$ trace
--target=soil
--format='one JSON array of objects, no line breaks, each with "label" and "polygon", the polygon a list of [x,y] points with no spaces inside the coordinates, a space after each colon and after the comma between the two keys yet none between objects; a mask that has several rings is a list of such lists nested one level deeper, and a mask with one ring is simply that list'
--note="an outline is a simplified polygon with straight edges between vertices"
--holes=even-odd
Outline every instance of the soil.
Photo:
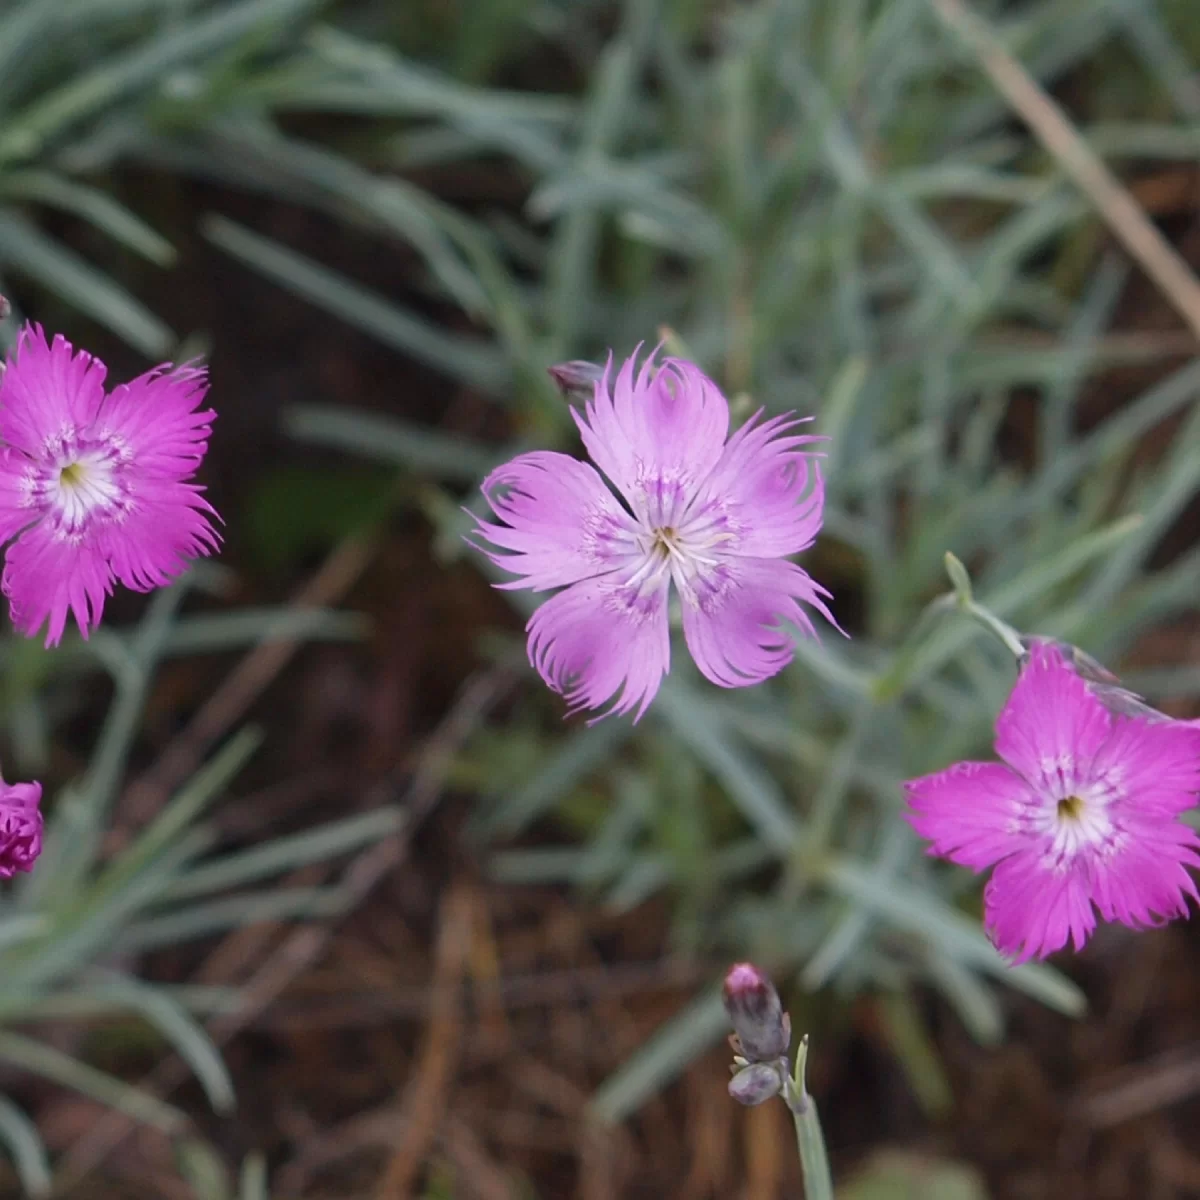
[{"label": "soil", "polygon": [[[478,633],[515,622],[476,572],[435,564],[424,519],[407,508],[365,543],[326,529],[273,548],[250,536],[264,472],[283,460],[334,477],[346,461],[300,449],[279,432],[282,407],[298,401],[365,406],[475,437],[501,437],[489,408],[233,264],[189,232],[196,213],[218,209],[394,295],[410,288],[410,262],[318,216],[193,185],[142,183],[180,189],[164,199],[185,259],[169,279],[140,281],[174,328],[211,331],[214,402],[222,413],[204,474],[229,530],[225,560],[237,582],[222,604],[279,603],[317,574],[331,603],[369,614],[373,631],[363,644],[301,647],[251,703],[230,702],[217,721],[221,732],[249,717],[266,729],[266,744],[217,815],[226,842],[239,845],[396,800],[414,809],[414,828],[339,865],[304,869],[292,883],[348,876],[360,894],[351,914],[324,927],[261,926],[148,958],[143,969],[154,980],[244,983],[258,999],[245,1025],[223,1030],[240,1101],[236,1114],[216,1118],[190,1081],[170,1090],[228,1166],[263,1150],[277,1198],[437,1196],[773,1200],[802,1194],[784,1108],[738,1109],[725,1094],[728,1052],[714,1049],[627,1125],[611,1130],[588,1121],[587,1096],[648,1034],[725,967],[671,956],[666,912],[651,904],[617,920],[558,890],[490,884],[463,833],[471,799],[436,777],[437,756],[486,708],[504,705],[515,679],[478,655]],[[1092,1015],[1074,1023],[1013,995],[1005,1000],[1010,1033],[1002,1046],[981,1049],[933,996],[922,1009],[952,1086],[953,1104],[936,1117],[917,1100],[890,1047],[878,1002],[863,998],[816,1036],[811,1084],[823,1111],[836,1174],[845,1180],[882,1150],[903,1149],[914,1197],[990,1195],[998,1200],[1155,1200],[1200,1195],[1200,929],[1183,923],[1137,936],[1113,928],[1061,964],[1087,991]],[[77,1174],[71,1197],[191,1197],[177,1172],[182,1142],[108,1119],[97,1106],[49,1087],[21,1088],[50,1145]],[[195,734],[194,714],[239,660],[223,655],[171,664],[158,682],[135,765],[152,783],[171,749]],[[96,1060],[133,1080],[160,1067],[161,1049],[102,1027],[87,1038]],[[1145,284],[1133,279],[1123,310],[1123,327],[1178,329]],[[973,1166],[987,1191],[935,1192],[932,1173],[944,1158]],[[1193,649],[1194,630],[1158,635],[1152,657],[1176,661]],[[1115,376],[1096,385],[1096,414],[1146,381]],[[118,809],[119,836],[146,819],[135,789]],[[98,333],[116,375],[138,365]]]}]

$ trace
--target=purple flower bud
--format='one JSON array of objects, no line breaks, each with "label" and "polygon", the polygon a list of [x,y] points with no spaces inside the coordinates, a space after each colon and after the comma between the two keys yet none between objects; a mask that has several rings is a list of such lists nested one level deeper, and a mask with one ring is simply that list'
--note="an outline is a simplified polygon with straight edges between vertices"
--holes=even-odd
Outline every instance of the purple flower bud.
[{"label": "purple flower bud", "polygon": [[7,318],[11,312],[11,306],[8,300],[2,295],[0,295],[0,320]]},{"label": "purple flower bud", "polygon": [[790,1023],[783,1011],[778,993],[768,977],[751,963],[740,963],[732,966],[727,973],[723,986],[724,1004],[738,1039],[741,1056],[753,1063],[771,1063],[786,1054],[790,1038]]},{"label": "purple flower bud", "polygon": [[42,790],[40,783],[5,784],[0,778],[0,878],[9,878],[17,871],[30,871],[42,850],[43,817],[39,809]]},{"label": "purple flower bud", "polygon": [[573,360],[568,362],[550,366],[547,371],[567,401],[592,400],[596,383],[600,381],[604,374],[604,367],[582,360]]},{"label": "purple flower bud", "polygon": [[783,1084],[783,1079],[778,1063],[752,1063],[735,1072],[728,1085],[729,1094],[738,1103],[748,1106],[756,1106],[780,1094]]}]

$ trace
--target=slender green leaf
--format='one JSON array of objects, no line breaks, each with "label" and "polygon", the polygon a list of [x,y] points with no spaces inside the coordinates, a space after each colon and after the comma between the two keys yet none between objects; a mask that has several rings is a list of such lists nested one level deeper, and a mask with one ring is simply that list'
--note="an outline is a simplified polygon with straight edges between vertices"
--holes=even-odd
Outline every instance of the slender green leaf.
[{"label": "slender green leaf", "polygon": [[21,1185],[30,1196],[38,1197],[50,1194],[52,1180],[45,1146],[33,1121],[7,1097],[0,1095],[0,1137],[11,1156]]},{"label": "slender green leaf", "polygon": [[988,941],[978,924],[949,907],[934,895],[895,880],[880,881],[867,865],[845,857],[829,861],[823,873],[830,886],[847,898],[868,908],[886,923],[930,945],[962,964],[995,976],[1009,986],[1025,992],[1063,1014],[1079,1018],[1086,1010],[1086,999],[1076,985],[1054,969],[1038,964],[1009,965]]},{"label": "slender green leaf", "polygon": [[171,244],[137,216],[101,190],[78,183],[61,175],[45,170],[29,169],[0,175],[0,196],[19,201],[31,201],[66,211],[83,219],[118,242],[159,266],[168,267],[174,264],[177,255]]},{"label": "slender green leaf", "polygon": [[112,971],[106,974],[103,986],[114,998],[142,1016],[154,1027],[189,1066],[204,1090],[214,1109],[219,1112],[228,1112],[234,1107],[234,1094],[232,1081],[219,1052],[205,1031],[167,991]]},{"label": "slender green leaf", "polygon": [[62,297],[120,336],[137,349],[155,359],[165,358],[175,341],[173,332],[127,291],[63,245],[47,236],[11,207],[0,210],[0,263],[31,278]]},{"label": "slender green leaf", "polygon": [[177,1133],[187,1126],[189,1120],[184,1113],[147,1092],[127,1084],[43,1043],[16,1033],[0,1031],[0,1059],[15,1067],[31,1072],[113,1108],[139,1123],[147,1125],[169,1135]]},{"label": "slender green leaf", "polygon": [[244,0],[163,29],[161,33],[67,81],[25,109],[9,117],[0,133],[0,163],[38,153],[48,138],[129,93],[157,83],[172,66],[211,55],[263,27],[282,28],[316,4],[318,0]]},{"label": "slender green leaf", "polygon": [[297,439],[349,451],[370,459],[423,472],[453,482],[478,483],[496,464],[496,453],[486,447],[456,436],[416,427],[398,419],[377,413],[313,406],[295,406],[284,413],[284,426],[288,433]]},{"label": "slender green leaf", "polygon": [[507,383],[508,371],[503,359],[483,340],[448,334],[337,273],[273,241],[252,232],[224,218],[213,216],[202,222],[205,235],[218,247],[300,296],[394,348],[490,394],[499,394]]},{"label": "slender green leaf", "polygon": [[291,836],[277,838],[263,845],[220,857],[214,861],[201,864],[180,877],[164,890],[163,900],[178,901],[253,882],[309,863],[328,860],[398,832],[404,826],[405,816],[401,810],[385,808],[319,826]]},{"label": "slender green leaf", "polygon": [[730,1028],[719,988],[715,988],[703,993],[665,1024],[595,1091],[589,1103],[589,1111],[604,1124],[616,1124],[628,1118],[684,1071],[697,1056],[722,1039]]}]

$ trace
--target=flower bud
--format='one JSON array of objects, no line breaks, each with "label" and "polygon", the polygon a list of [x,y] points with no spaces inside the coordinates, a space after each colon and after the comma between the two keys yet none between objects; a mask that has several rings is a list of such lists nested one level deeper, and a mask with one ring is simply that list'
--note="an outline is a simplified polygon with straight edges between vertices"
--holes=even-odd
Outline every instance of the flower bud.
[{"label": "flower bud", "polygon": [[773,1062],[786,1054],[790,1038],[790,1023],[783,1011],[778,993],[768,977],[751,963],[740,963],[730,967],[723,985],[724,1004],[738,1039],[740,1054],[751,1063]]},{"label": "flower bud", "polygon": [[1173,719],[1150,705],[1138,694],[1122,686],[1119,677],[1077,646],[1056,639],[1031,637],[1026,637],[1021,639],[1026,648],[1026,655],[1022,667],[1037,646],[1043,645],[1055,647],[1086,685],[1089,691],[1114,715],[1140,718],[1150,723],[1166,722]]},{"label": "flower bud", "polygon": [[42,850],[43,818],[39,808],[42,790],[39,783],[6,784],[0,778],[0,878],[9,878],[17,871],[30,871]]},{"label": "flower bud", "polygon": [[7,318],[11,312],[11,306],[8,300],[2,295],[0,295],[0,320]]},{"label": "flower bud", "polygon": [[572,361],[551,366],[547,370],[562,394],[569,401],[587,401],[592,399],[595,386],[604,375],[604,367],[582,360]]},{"label": "flower bud", "polygon": [[728,1088],[730,1096],[739,1103],[748,1106],[756,1106],[781,1093],[783,1080],[778,1063],[761,1063],[755,1062],[739,1069],[729,1081]]}]

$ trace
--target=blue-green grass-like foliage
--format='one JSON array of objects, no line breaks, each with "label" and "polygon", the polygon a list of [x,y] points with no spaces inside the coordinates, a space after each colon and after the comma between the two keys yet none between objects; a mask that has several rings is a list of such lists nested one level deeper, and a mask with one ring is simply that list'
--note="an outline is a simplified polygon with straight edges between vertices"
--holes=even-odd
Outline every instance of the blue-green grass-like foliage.
[{"label": "blue-green grass-like foliage", "polygon": [[[263,921],[315,918],[343,913],[352,899],[342,886],[280,887],[272,881],[301,865],[338,857],[395,832],[402,822],[397,809],[386,807],[241,850],[213,852],[216,832],[206,813],[225,794],[262,739],[257,730],[246,727],[230,737],[117,854],[105,853],[104,840],[156,668],[174,654],[226,650],[283,638],[342,640],[362,635],[361,622],[325,610],[249,610],[223,615],[180,617],[179,607],[190,588],[221,573],[206,564],[153,599],[142,622],[130,631],[103,627],[86,644],[75,634],[56,652],[12,635],[0,641],[6,683],[4,707],[13,744],[10,773],[39,767],[44,742],[66,685],[98,672],[110,675],[115,694],[88,768],[77,781],[43,802],[49,813],[44,849],[35,870],[0,897],[0,1061],[91,1097],[174,1137],[191,1138],[192,1156],[205,1153],[184,1111],[58,1047],[43,1035],[59,1022],[75,1027],[116,1019],[139,1020],[185,1060],[215,1108],[227,1112],[234,1104],[233,1087],[219,1052],[202,1024],[204,1018],[235,1011],[241,1002],[235,988],[156,984],[137,975],[138,953]],[[0,1135],[29,1194],[44,1194],[51,1185],[51,1170],[35,1127],[11,1098],[0,1096]]]},{"label": "blue-green grass-like foliage", "polygon": [[[454,766],[455,781],[480,793],[475,833],[498,879],[576,886],[618,911],[669,894],[681,952],[767,963],[820,1038],[817,996],[876,992],[918,1093],[935,1104],[945,1085],[913,1014],[914,989],[936,987],[980,1041],[1002,1036],[1007,986],[1075,1015],[1084,997],[1052,966],[1006,967],[979,930],[976,887],[966,873],[929,862],[899,817],[902,779],[988,749],[991,720],[1012,680],[1011,656],[945,602],[944,553],[968,563],[980,602],[1021,630],[1070,640],[1115,667],[1145,633],[1192,609],[1200,580],[1198,550],[1150,570],[1150,555],[1200,485],[1200,368],[1180,335],[1111,331],[1131,265],[1107,249],[1102,224],[922,0],[760,0],[738,5],[630,0],[622,7],[538,0],[505,5],[506,44],[548,43],[580,86],[553,94],[487,87],[475,28],[431,66],[383,39],[387,15],[368,1],[26,0],[0,13],[0,281],[32,279],[154,358],[174,347],[174,334],[137,299],[137,279],[84,260],[35,224],[43,213],[64,209],[161,270],[173,254],[153,218],[116,200],[109,174],[124,163],[216,180],[316,208],[418,256],[424,295],[461,315],[453,327],[217,214],[202,223],[213,246],[397,351],[398,375],[414,360],[508,410],[513,440],[500,448],[298,397],[288,425],[298,437],[394,465],[431,524],[442,561],[462,555],[460,498],[473,477],[522,446],[576,447],[568,412],[543,373],[551,362],[628,351],[660,330],[722,382],[740,418],[757,406],[811,412],[830,441],[826,533],[805,564],[832,588],[853,640],[798,645],[796,664],[765,687],[722,693],[690,674],[684,655],[644,722],[570,726],[534,676],[511,715],[480,732]],[[94,954],[92,927],[133,951],[229,920],[215,895],[303,852],[253,849],[229,863],[201,863],[200,811],[248,753],[248,734],[228,744],[123,858],[103,863],[96,849],[151,668],[136,634],[62,652],[59,670],[103,660],[119,692],[90,773],[73,794],[55,800],[45,870],[16,890],[0,928],[1,1055],[169,1126],[173,1113],[73,1059],[70,1068],[20,1031],[20,1013],[118,1004],[156,1021],[222,1103],[227,1082],[187,1013],[221,998],[154,991]],[[1200,151],[1199,40],[1187,0],[1034,0],[1015,11],[979,0],[1005,45],[1046,88],[1072,78],[1081,132],[1120,175]],[[718,994],[702,993],[595,1097],[597,1115],[620,1120],[725,1031]],[[488,165],[525,189],[519,212],[508,187],[461,210],[410,179],[464,163]],[[1155,381],[1083,430],[1080,402],[1109,367],[1144,364]],[[9,645],[32,679],[9,715],[32,753],[48,719],[37,704],[47,668]],[[28,1119],[5,1102],[0,1129],[31,1188],[46,1175]],[[1159,703],[1200,692],[1200,670],[1182,664],[1128,681]],[[354,122],[354,142],[284,132],[283,117],[335,112]],[[156,653],[222,640],[217,624],[173,617]],[[550,819],[574,833],[572,845],[521,844],[528,831]],[[1144,435],[1171,419],[1175,432],[1156,461],[1134,457]],[[1030,420],[1020,456],[999,440],[1020,401]],[[283,897],[288,912],[321,911],[316,897]],[[518,639],[511,631],[483,648],[507,656]]]},{"label": "blue-green grass-like foliage", "polygon": [[[453,231],[486,296],[472,333],[449,332],[320,264],[220,218],[206,227],[215,244],[306,299],[511,409],[514,443],[493,449],[433,430],[307,405],[289,416],[296,436],[393,463],[412,480],[445,559],[457,558],[465,525],[452,492],[464,461],[483,466],[531,445],[578,449],[566,409],[542,375],[547,364],[614,348],[619,356],[666,326],[669,345],[716,374],[742,418],[756,407],[814,413],[829,443],[825,534],[804,565],[832,588],[853,640],[798,644],[795,665],[764,687],[724,693],[699,680],[682,654],[645,721],[566,726],[537,681],[507,723],[482,732],[458,764],[457,779],[480,792],[476,829],[497,877],[520,884],[575,884],[616,910],[670,893],[681,950],[770,961],[803,992],[875,990],[917,1040],[897,1038],[920,1096],[945,1091],[910,1012],[914,987],[938,988],[981,1041],[1002,1035],[1005,985],[1078,1016],[1085,997],[1053,966],[1007,967],[984,938],[971,878],[928,861],[901,819],[901,780],[988,749],[991,722],[1012,680],[1012,657],[952,608],[942,564],[948,550],[972,566],[979,598],[1018,629],[1072,640],[1115,666],[1143,634],[1191,608],[1200,578],[1200,551],[1149,571],[1150,553],[1200,485],[1200,371],[1185,335],[1110,332],[1131,265],[1103,249],[1103,229],[1088,203],[1018,123],[924,0],[764,2],[735,7],[627,4],[618,32],[598,44],[565,17],[558,27],[566,52],[588,63],[582,95],[504,97],[430,76],[401,55],[327,27],[312,36],[312,52],[362,85],[408,97],[407,123],[385,143],[395,167],[502,155],[530,190],[522,213],[474,213]],[[1127,2],[1087,7],[1047,0],[1009,17],[984,3],[1003,43],[1048,88],[1075,71],[1094,81],[1080,132],[1121,173],[1148,159],[1190,159],[1200,147],[1200,112],[1188,73],[1200,47],[1180,5]],[[703,995],[597,1095],[598,1114],[619,1120],[723,1032],[717,993]],[[1077,427],[1080,399],[1108,367],[1157,363],[1155,382],[1085,431]],[[1136,679],[1156,702],[1196,695],[1200,672],[1186,666]],[[1020,396],[1033,416],[1022,454],[1006,453],[999,435]],[[575,846],[511,846],[548,817],[576,831]],[[1159,461],[1134,461],[1143,435],[1167,420],[1182,422]],[[530,598],[507,594],[523,616]]]}]

